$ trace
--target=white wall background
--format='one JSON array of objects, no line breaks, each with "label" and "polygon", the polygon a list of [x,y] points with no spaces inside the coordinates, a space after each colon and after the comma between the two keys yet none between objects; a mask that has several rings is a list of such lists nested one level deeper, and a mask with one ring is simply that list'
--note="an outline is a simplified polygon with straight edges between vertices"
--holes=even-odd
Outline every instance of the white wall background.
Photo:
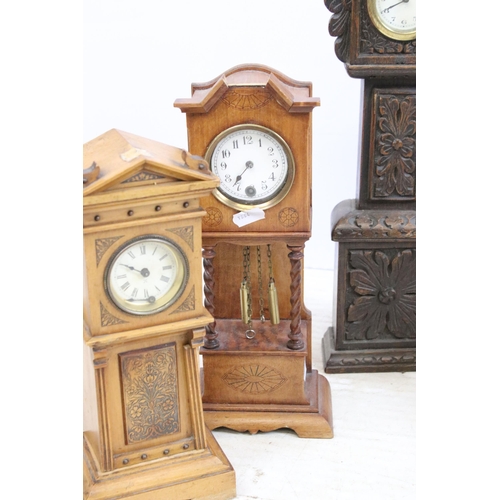
[{"label": "white wall background", "polygon": [[290,0],[286,2],[265,0],[238,2],[234,0],[194,0],[188,1],[142,0],[84,0],[84,93],[83,144],[111,129],[115,128],[182,148],[187,148],[186,116],[173,106],[174,99],[191,97],[191,83],[208,81],[234,66],[245,63],[255,63],[267,65],[294,79],[313,82],[313,96],[321,98],[321,105],[313,111],[313,236],[306,245],[305,267],[334,269],[333,244],[330,237],[330,215],[334,206],[344,199],[356,197],[356,186],[359,126],[360,82],[349,77],[334,51],[335,39],[328,34],[329,13],[322,0]]}]

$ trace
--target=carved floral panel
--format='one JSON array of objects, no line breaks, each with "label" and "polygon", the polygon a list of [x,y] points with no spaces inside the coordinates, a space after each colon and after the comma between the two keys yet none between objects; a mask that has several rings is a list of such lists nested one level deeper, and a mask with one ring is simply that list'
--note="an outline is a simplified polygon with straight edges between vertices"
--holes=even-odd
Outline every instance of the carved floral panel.
[{"label": "carved floral panel", "polygon": [[410,200],[415,199],[416,179],[416,96],[407,92],[400,93],[374,90],[373,143],[370,149],[370,162],[371,200],[377,200],[383,199]]},{"label": "carved floral panel", "polygon": [[416,249],[399,250],[395,249],[385,249],[383,250],[353,250],[349,251],[348,284],[346,310],[345,339],[349,341],[368,341],[381,340],[416,339]]},{"label": "carved floral panel", "polygon": [[120,354],[120,358],[122,374],[122,387],[126,428],[127,443],[135,443],[171,434],[180,431],[178,391],[178,380],[175,344],[173,343],[146,349],[138,350]]}]

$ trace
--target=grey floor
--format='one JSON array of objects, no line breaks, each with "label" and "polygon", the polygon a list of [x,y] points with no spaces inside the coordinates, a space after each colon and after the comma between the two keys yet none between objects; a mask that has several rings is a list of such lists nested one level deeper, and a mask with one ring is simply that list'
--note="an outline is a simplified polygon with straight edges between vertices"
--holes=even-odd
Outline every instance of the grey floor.
[{"label": "grey floor", "polygon": [[313,325],[313,368],[326,377],[331,387],[334,439],[299,439],[293,431],[283,430],[253,435],[222,429],[215,430],[214,435],[235,469],[238,500],[342,500],[346,499],[375,500],[407,500],[416,498],[416,373],[324,374],[321,341],[326,330],[332,323],[333,271],[305,269],[305,304],[312,311]]}]

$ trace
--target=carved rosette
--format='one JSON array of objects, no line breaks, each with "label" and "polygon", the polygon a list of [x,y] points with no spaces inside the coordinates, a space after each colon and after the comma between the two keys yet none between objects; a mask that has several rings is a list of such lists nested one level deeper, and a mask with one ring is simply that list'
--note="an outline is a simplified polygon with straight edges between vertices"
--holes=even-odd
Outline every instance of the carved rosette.
[{"label": "carved rosette", "polygon": [[156,438],[180,431],[178,396],[177,392],[178,382],[175,343],[119,354],[122,373],[122,387],[126,425],[126,437],[128,443],[135,443]]},{"label": "carved rosette", "polygon": [[299,214],[297,210],[291,207],[286,207],[280,211],[278,215],[278,219],[281,225],[285,227],[291,227],[297,224],[299,220]]},{"label": "carved rosette", "polygon": [[222,222],[223,218],[222,213],[218,208],[213,207],[209,207],[205,209],[207,213],[203,218],[203,223],[209,226],[213,227],[217,226]]},{"label": "carved rosette", "polygon": [[387,94],[377,89],[374,94],[374,115],[375,125],[374,144],[371,149],[371,155],[370,165],[372,165],[372,199],[388,198],[395,199],[415,199],[416,171],[416,96],[412,95],[391,93]]},{"label": "carved rosette", "polygon": [[349,281],[347,317],[345,329],[345,338],[349,341],[368,341],[390,339],[416,339],[416,252],[413,248],[403,250],[350,250],[349,255]]}]

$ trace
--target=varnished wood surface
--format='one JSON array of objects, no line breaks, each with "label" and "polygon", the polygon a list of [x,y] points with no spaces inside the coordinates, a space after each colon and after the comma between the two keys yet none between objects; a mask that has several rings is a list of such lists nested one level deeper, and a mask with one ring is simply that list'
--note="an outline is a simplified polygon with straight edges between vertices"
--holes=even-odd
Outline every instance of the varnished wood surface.
[{"label": "varnished wood surface", "polygon": [[[416,372],[357,373],[326,374],[319,363],[317,372],[326,379],[331,389],[331,401],[334,439],[300,439],[292,429],[281,429],[264,433],[238,432],[222,427],[212,431],[234,467],[238,481],[237,500],[300,500],[309,499],[328,500],[333,499],[416,500]],[[332,306],[335,296],[332,270],[305,268],[305,296],[314,318],[312,341],[313,358],[321,361],[323,334],[332,322]],[[425,425],[425,431],[433,435],[437,433]],[[301,470],[292,474],[290,470]]]}]

